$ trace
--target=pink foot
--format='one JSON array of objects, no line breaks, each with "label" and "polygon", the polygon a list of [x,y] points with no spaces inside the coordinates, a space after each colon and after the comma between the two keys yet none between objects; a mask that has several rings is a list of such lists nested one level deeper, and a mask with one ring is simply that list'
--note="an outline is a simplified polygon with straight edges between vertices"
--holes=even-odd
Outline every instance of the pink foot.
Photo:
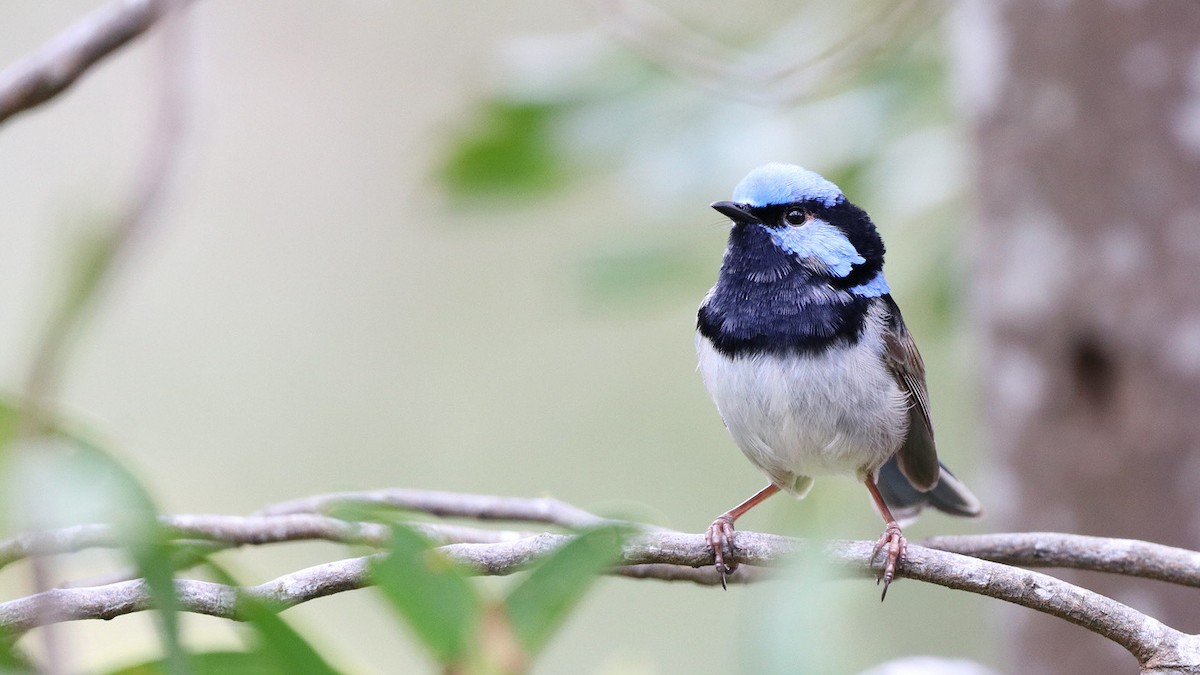
[{"label": "pink foot", "polygon": [[709,546],[713,551],[715,566],[721,578],[722,587],[726,589],[726,576],[734,572],[739,564],[734,559],[735,554],[733,545],[734,529],[734,520],[728,513],[717,518],[709,527],[706,534],[706,539]]},{"label": "pink foot", "polygon": [[906,553],[907,543],[897,522],[892,521],[887,523],[885,530],[875,545],[870,560],[873,563],[882,551],[886,551],[886,555],[883,560],[883,565],[877,577],[877,583],[882,580],[883,586],[881,601],[885,599],[888,588],[895,575],[896,566]]}]

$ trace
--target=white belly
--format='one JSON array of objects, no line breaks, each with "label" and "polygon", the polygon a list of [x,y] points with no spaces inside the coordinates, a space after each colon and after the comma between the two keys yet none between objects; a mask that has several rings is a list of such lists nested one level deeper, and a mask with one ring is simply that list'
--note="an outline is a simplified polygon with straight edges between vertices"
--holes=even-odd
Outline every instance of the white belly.
[{"label": "white belly", "polygon": [[781,488],[802,496],[811,483],[808,477],[835,474],[865,475],[876,470],[901,446],[907,429],[907,398],[874,349],[864,346],[882,344],[866,335],[853,347],[833,348],[822,354],[808,357],[760,355],[732,359],[718,352],[708,340],[697,334],[699,371],[733,439],[745,455]]}]

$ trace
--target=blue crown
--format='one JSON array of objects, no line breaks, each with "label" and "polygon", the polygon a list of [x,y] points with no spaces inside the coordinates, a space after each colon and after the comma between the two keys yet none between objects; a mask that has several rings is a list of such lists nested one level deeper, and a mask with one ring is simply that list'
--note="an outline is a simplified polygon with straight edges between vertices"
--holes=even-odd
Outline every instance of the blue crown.
[{"label": "blue crown", "polygon": [[770,163],[754,169],[738,184],[733,193],[733,201],[755,207],[786,204],[807,201],[816,201],[828,208],[846,200],[839,187],[816,173],[795,165],[776,163]]}]

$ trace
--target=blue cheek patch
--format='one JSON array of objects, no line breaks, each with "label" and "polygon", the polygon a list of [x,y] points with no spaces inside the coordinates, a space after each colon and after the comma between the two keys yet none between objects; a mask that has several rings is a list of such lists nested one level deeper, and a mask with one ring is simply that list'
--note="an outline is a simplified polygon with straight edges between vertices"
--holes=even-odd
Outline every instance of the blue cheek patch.
[{"label": "blue cheek patch", "polygon": [[737,185],[732,196],[733,201],[755,207],[770,205],[780,205],[808,201],[816,201],[829,208],[846,200],[839,187],[818,174],[795,165],[772,163],[754,169]]},{"label": "blue cheek patch", "polygon": [[[854,265],[861,264],[866,262],[845,235],[836,227],[820,219],[812,219],[805,225],[796,227],[774,228],[763,227],[779,247],[801,258],[813,258],[824,264],[832,276],[843,277],[849,275]],[[874,284],[874,279],[863,286]],[[877,279],[883,280],[881,274]]]},{"label": "blue cheek patch", "polygon": [[850,289],[850,292],[858,296],[869,298],[878,297],[890,293],[890,288],[881,270],[870,281]]}]

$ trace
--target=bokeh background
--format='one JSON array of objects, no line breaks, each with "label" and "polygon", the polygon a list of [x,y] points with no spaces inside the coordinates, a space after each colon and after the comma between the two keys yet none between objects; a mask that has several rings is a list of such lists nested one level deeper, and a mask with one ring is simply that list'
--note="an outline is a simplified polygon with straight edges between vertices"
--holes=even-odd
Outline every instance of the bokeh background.
[{"label": "bokeh background", "polygon": [[[524,496],[551,495],[588,509],[694,532],[764,484],[727,437],[694,369],[694,309],[715,278],[728,225],[708,208],[754,166],[772,160],[799,163],[825,174],[872,214],[888,245],[888,279],[925,356],[940,452],[994,512],[1004,512],[1011,493],[979,462],[979,341],[967,327],[972,273],[971,142],[963,111],[987,59],[952,69],[951,53],[987,52],[968,21],[940,3],[517,2],[483,5],[353,0],[239,3],[204,0],[189,8],[187,114],[181,167],[154,229],[135,243],[71,351],[60,399],[70,416],[96,430],[171,512],[244,514],[272,502],[315,493],[393,486]],[[602,579],[535,668],[542,673],[856,672],[898,655],[929,654],[1004,667],[985,599],[911,582],[898,583],[881,606],[875,588],[859,579],[815,582],[812,571],[797,570],[795,581],[728,590],[644,581]],[[151,36],[104,63],[65,96],[0,128],[0,389],[19,392],[43,324],[81,240],[129,195],[149,136],[159,52]],[[413,672],[433,667],[372,590],[364,590],[311,602],[285,613],[337,665],[353,672]],[[803,503],[776,497],[739,522],[739,527],[806,537],[875,538],[881,525],[855,481],[826,478]],[[65,626],[73,672],[119,665],[156,653],[148,616]],[[9,2],[0,9],[0,62],[8,63],[43,44],[98,2]],[[220,560],[255,582],[344,554],[343,548],[311,543],[229,553]],[[226,622],[188,615],[183,626],[189,645],[233,644],[235,631]],[[995,528],[934,515],[907,529],[909,537]],[[65,577],[118,567],[120,560],[98,552],[56,570]],[[27,577],[9,569],[0,581],[9,598],[24,590]]]}]

